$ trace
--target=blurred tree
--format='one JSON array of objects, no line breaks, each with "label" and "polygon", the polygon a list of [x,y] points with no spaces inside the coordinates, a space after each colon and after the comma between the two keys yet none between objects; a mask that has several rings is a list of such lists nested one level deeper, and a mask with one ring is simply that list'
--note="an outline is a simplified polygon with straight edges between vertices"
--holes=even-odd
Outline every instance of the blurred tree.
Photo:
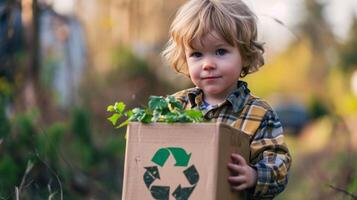
[{"label": "blurred tree", "polygon": [[349,35],[349,36],[346,42],[342,46],[340,56],[340,61],[341,65],[346,72],[350,72],[357,69],[357,19],[356,15],[353,19],[353,21]]},{"label": "blurred tree", "polygon": [[38,20],[39,12],[38,0],[21,0],[21,10],[24,33],[24,49],[26,53],[26,62],[24,65],[20,75],[21,79],[20,78],[21,83],[18,87],[16,103],[17,110],[28,110],[36,107],[40,107],[42,90],[39,80],[40,65],[39,60],[39,24]]},{"label": "blurred tree", "polygon": [[331,94],[327,92],[329,88],[327,83],[331,68],[331,67],[337,63],[337,42],[323,13],[325,6],[323,2],[316,0],[305,0],[306,14],[305,19],[302,23],[300,29],[303,36],[308,40],[308,44],[312,55],[310,59],[308,77],[308,86],[311,90],[310,105],[309,105],[311,116],[320,117],[334,111],[334,103],[330,98]]},{"label": "blurred tree", "polygon": [[18,53],[21,48],[22,44],[22,36],[21,38],[22,30],[22,26],[21,17],[20,6],[18,2],[14,0],[10,1],[0,1],[0,77],[4,77],[8,80],[12,82],[14,81],[14,75],[15,69],[14,64],[16,53]]},{"label": "blurred tree", "polygon": [[3,106],[7,107],[14,93],[15,75],[17,68],[17,64],[19,56],[22,46],[22,27],[20,5],[16,0],[0,1],[0,100]]},{"label": "blurred tree", "polygon": [[[93,64],[93,69],[100,73],[104,74],[111,70],[114,64],[111,59],[111,50],[119,45],[128,47],[138,56],[147,60],[151,66],[152,71],[164,66],[160,62],[150,63],[153,60],[160,60],[160,52],[164,43],[168,37],[168,31],[170,23],[178,6],[184,2],[184,0],[169,1],[165,0],[95,0],[91,1],[81,0],[76,1],[77,14],[85,26],[90,50],[90,58]],[[98,38],[107,38],[104,40],[98,40]]]},{"label": "blurred tree", "polygon": [[331,60],[332,55],[336,53],[335,51],[337,44],[334,36],[323,14],[324,4],[319,1],[315,0],[305,0],[305,4],[307,11],[306,17],[301,26],[302,34],[308,38],[313,57],[312,57],[310,65],[309,81],[315,95],[317,99],[325,104],[328,104],[327,100],[328,100],[326,92],[327,91],[326,84],[326,79],[328,76],[329,70],[334,61],[335,60]]}]

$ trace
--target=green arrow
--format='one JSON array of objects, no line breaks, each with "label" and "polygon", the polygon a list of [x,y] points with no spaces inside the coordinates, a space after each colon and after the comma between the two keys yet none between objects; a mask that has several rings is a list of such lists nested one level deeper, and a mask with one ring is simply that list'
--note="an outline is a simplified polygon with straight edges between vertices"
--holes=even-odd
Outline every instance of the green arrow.
[{"label": "green arrow", "polygon": [[150,190],[152,197],[153,197],[157,200],[169,200],[170,188],[171,187],[165,186],[159,186],[153,185],[155,186],[152,186]]},{"label": "green arrow", "polygon": [[187,166],[191,156],[191,152],[190,154],[187,154],[185,150],[181,148],[175,147],[170,147],[168,148],[174,157],[176,161],[175,166]]},{"label": "green arrow", "polygon": [[170,154],[169,150],[165,148],[162,148],[158,150],[155,154],[152,159],[152,163],[153,162],[162,167],[163,167],[163,166],[168,158]]},{"label": "green arrow", "polygon": [[149,167],[144,167],[148,173],[156,179],[160,179],[160,176],[157,166],[151,166]]},{"label": "green arrow", "polygon": [[165,163],[170,155],[170,151],[173,156],[175,160],[176,161],[175,166],[187,166],[191,156],[191,152],[190,154],[187,154],[185,150],[181,148],[177,147],[170,147],[168,148],[162,148],[158,150],[155,154],[152,159],[152,163],[153,162],[162,167]]},{"label": "green arrow", "polygon": [[199,176],[198,172],[193,164],[192,166],[191,166],[185,170],[184,169],[184,173],[187,179],[191,185],[192,185],[196,184],[199,180]]},{"label": "green arrow", "polygon": [[185,200],[189,199],[189,198],[191,194],[195,188],[195,186],[191,187],[183,187],[182,189],[181,185],[179,185],[172,194],[175,198],[177,200]]}]

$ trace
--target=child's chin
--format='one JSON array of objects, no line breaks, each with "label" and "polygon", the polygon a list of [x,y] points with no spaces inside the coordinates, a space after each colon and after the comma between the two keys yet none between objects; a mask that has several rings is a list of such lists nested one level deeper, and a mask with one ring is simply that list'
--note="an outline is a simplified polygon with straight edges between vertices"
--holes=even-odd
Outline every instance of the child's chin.
[{"label": "child's chin", "polygon": [[214,87],[208,87],[203,90],[205,94],[214,95],[218,95],[222,93],[222,90],[218,88]]}]

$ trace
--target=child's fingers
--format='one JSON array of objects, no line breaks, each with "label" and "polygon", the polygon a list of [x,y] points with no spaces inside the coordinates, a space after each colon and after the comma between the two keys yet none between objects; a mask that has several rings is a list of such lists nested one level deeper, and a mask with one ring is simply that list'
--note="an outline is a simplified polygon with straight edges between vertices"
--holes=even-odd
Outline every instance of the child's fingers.
[{"label": "child's fingers", "polygon": [[236,186],[232,186],[232,190],[239,191],[241,191],[247,188],[247,184],[244,183]]},{"label": "child's fingers", "polygon": [[231,155],[232,161],[235,163],[237,163],[241,165],[247,165],[245,160],[241,155],[234,153],[232,154]]},{"label": "child's fingers", "polygon": [[246,177],[244,176],[230,176],[229,175],[228,180],[232,185],[236,185],[241,184],[245,182],[246,182]]},{"label": "child's fingers", "polygon": [[230,164],[229,162],[227,166],[230,171],[234,173],[240,174],[244,174],[245,172],[243,167],[239,165],[231,163]]}]

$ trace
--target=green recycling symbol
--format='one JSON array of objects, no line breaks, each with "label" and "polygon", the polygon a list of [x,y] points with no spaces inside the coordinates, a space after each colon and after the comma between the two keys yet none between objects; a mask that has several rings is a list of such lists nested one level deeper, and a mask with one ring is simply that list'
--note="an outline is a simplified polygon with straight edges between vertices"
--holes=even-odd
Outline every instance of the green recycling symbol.
[{"label": "green recycling symbol", "polygon": [[[157,150],[155,154],[151,160],[154,163],[158,165],[158,166],[153,166],[144,167],[146,170],[143,176],[144,181],[153,198],[157,200],[168,200],[170,193],[170,187],[166,186],[152,185],[156,179],[160,179],[159,168],[157,167],[163,167],[171,154],[176,162],[174,167],[187,167],[192,153],[187,154],[185,150],[179,147],[169,147],[167,148],[161,148]],[[197,184],[199,180],[199,175],[194,165],[191,165],[183,171],[183,173],[191,185],[190,187],[182,187],[179,184],[173,192],[172,195],[176,200],[187,200],[193,191]]]}]

